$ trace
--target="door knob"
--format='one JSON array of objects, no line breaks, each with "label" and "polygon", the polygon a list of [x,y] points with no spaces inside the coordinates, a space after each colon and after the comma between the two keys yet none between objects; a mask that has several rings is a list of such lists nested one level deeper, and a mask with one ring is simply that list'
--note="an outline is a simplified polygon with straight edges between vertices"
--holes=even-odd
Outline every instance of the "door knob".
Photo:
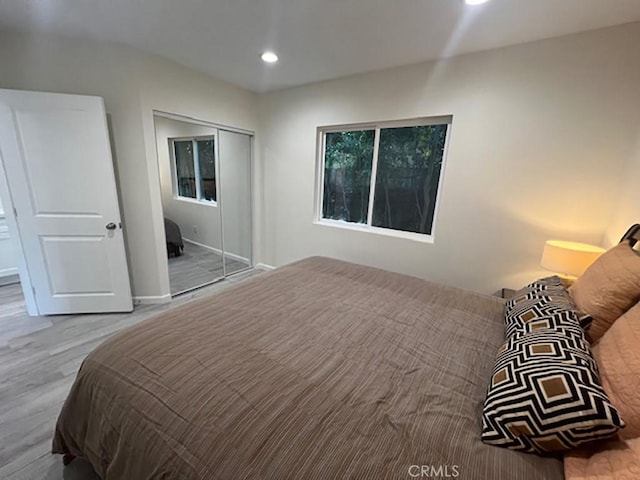
[{"label": "door knob", "polygon": [[115,223],[111,222],[106,225],[106,229],[109,230],[115,230],[117,226],[116,225]]}]

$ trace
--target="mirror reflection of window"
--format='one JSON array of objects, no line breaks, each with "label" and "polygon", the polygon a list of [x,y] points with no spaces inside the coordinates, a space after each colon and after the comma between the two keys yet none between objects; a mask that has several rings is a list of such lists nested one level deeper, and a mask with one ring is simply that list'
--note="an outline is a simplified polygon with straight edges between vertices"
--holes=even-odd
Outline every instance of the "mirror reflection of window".
[{"label": "mirror reflection of window", "polygon": [[196,140],[200,173],[201,199],[208,201],[216,201],[216,179],[215,164],[214,139],[208,139],[204,140]]},{"label": "mirror reflection of window", "polygon": [[215,142],[214,137],[194,137],[185,139],[172,139],[174,154],[176,178],[176,196],[207,202],[216,202],[216,177],[215,154]]},{"label": "mirror reflection of window", "polygon": [[178,196],[197,199],[196,180],[193,155],[193,146],[192,141],[174,141],[175,159],[175,168],[176,168]]}]

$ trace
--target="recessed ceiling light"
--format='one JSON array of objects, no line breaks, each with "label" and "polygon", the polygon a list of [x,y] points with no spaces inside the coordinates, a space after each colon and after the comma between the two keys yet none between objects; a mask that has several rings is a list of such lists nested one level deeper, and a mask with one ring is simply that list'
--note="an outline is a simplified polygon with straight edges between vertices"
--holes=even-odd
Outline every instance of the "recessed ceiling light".
[{"label": "recessed ceiling light", "polygon": [[479,5],[487,2],[489,0],[465,0],[465,3],[468,5]]},{"label": "recessed ceiling light", "polygon": [[269,63],[274,63],[278,61],[278,56],[274,53],[270,51],[265,51],[267,52],[262,53],[261,58],[264,62]]}]

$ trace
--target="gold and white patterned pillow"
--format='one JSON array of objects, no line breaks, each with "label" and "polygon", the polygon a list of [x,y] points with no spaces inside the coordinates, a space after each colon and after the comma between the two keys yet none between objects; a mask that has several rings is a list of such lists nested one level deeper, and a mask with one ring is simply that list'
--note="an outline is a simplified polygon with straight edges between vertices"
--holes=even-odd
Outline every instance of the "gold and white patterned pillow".
[{"label": "gold and white patterned pillow", "polygon": [[580,313],[571,298],[559,277],[553,276],[538,280],[526,286],[514,294],[506,303],[504,316],[506,336],[509,337],[517,333],[525,333],[532,330],[532,322],[538,326],[540,319],[555,319],[554,324],[551,328],[559,328],[568,325],[566,315],[570,314],[573,319],[576,315],[579,320],[579,325],[584,329],[588,328],[591,318]]},{"label": "gold and white patterned pillow", "polygon": [[574,316],[573,321],[578,328],[556,330],[543,328],[526,333],[519,332],[507,340],[499,350],[482,415],[482,440],[489,444],[530,453],[552,452],[572,449],[582,444],[611,436],[624,427],[624,423],[615,407],[611,404],[600,382],[597,367],[583,333]]}]

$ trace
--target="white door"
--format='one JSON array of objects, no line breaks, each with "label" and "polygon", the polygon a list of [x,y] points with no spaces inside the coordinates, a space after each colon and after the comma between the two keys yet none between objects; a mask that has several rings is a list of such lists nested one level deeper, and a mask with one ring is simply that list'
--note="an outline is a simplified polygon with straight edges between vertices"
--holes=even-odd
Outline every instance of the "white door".
[{"label": "white door", "polygon": [[23,285],[23,289],[33,289],[38,314],[55,314],[132,311],[132,304],[121,222],[103,99],[98,97],[5,90],[0,89],[0,153],[16,217],[19,237],[31,285]]}]

